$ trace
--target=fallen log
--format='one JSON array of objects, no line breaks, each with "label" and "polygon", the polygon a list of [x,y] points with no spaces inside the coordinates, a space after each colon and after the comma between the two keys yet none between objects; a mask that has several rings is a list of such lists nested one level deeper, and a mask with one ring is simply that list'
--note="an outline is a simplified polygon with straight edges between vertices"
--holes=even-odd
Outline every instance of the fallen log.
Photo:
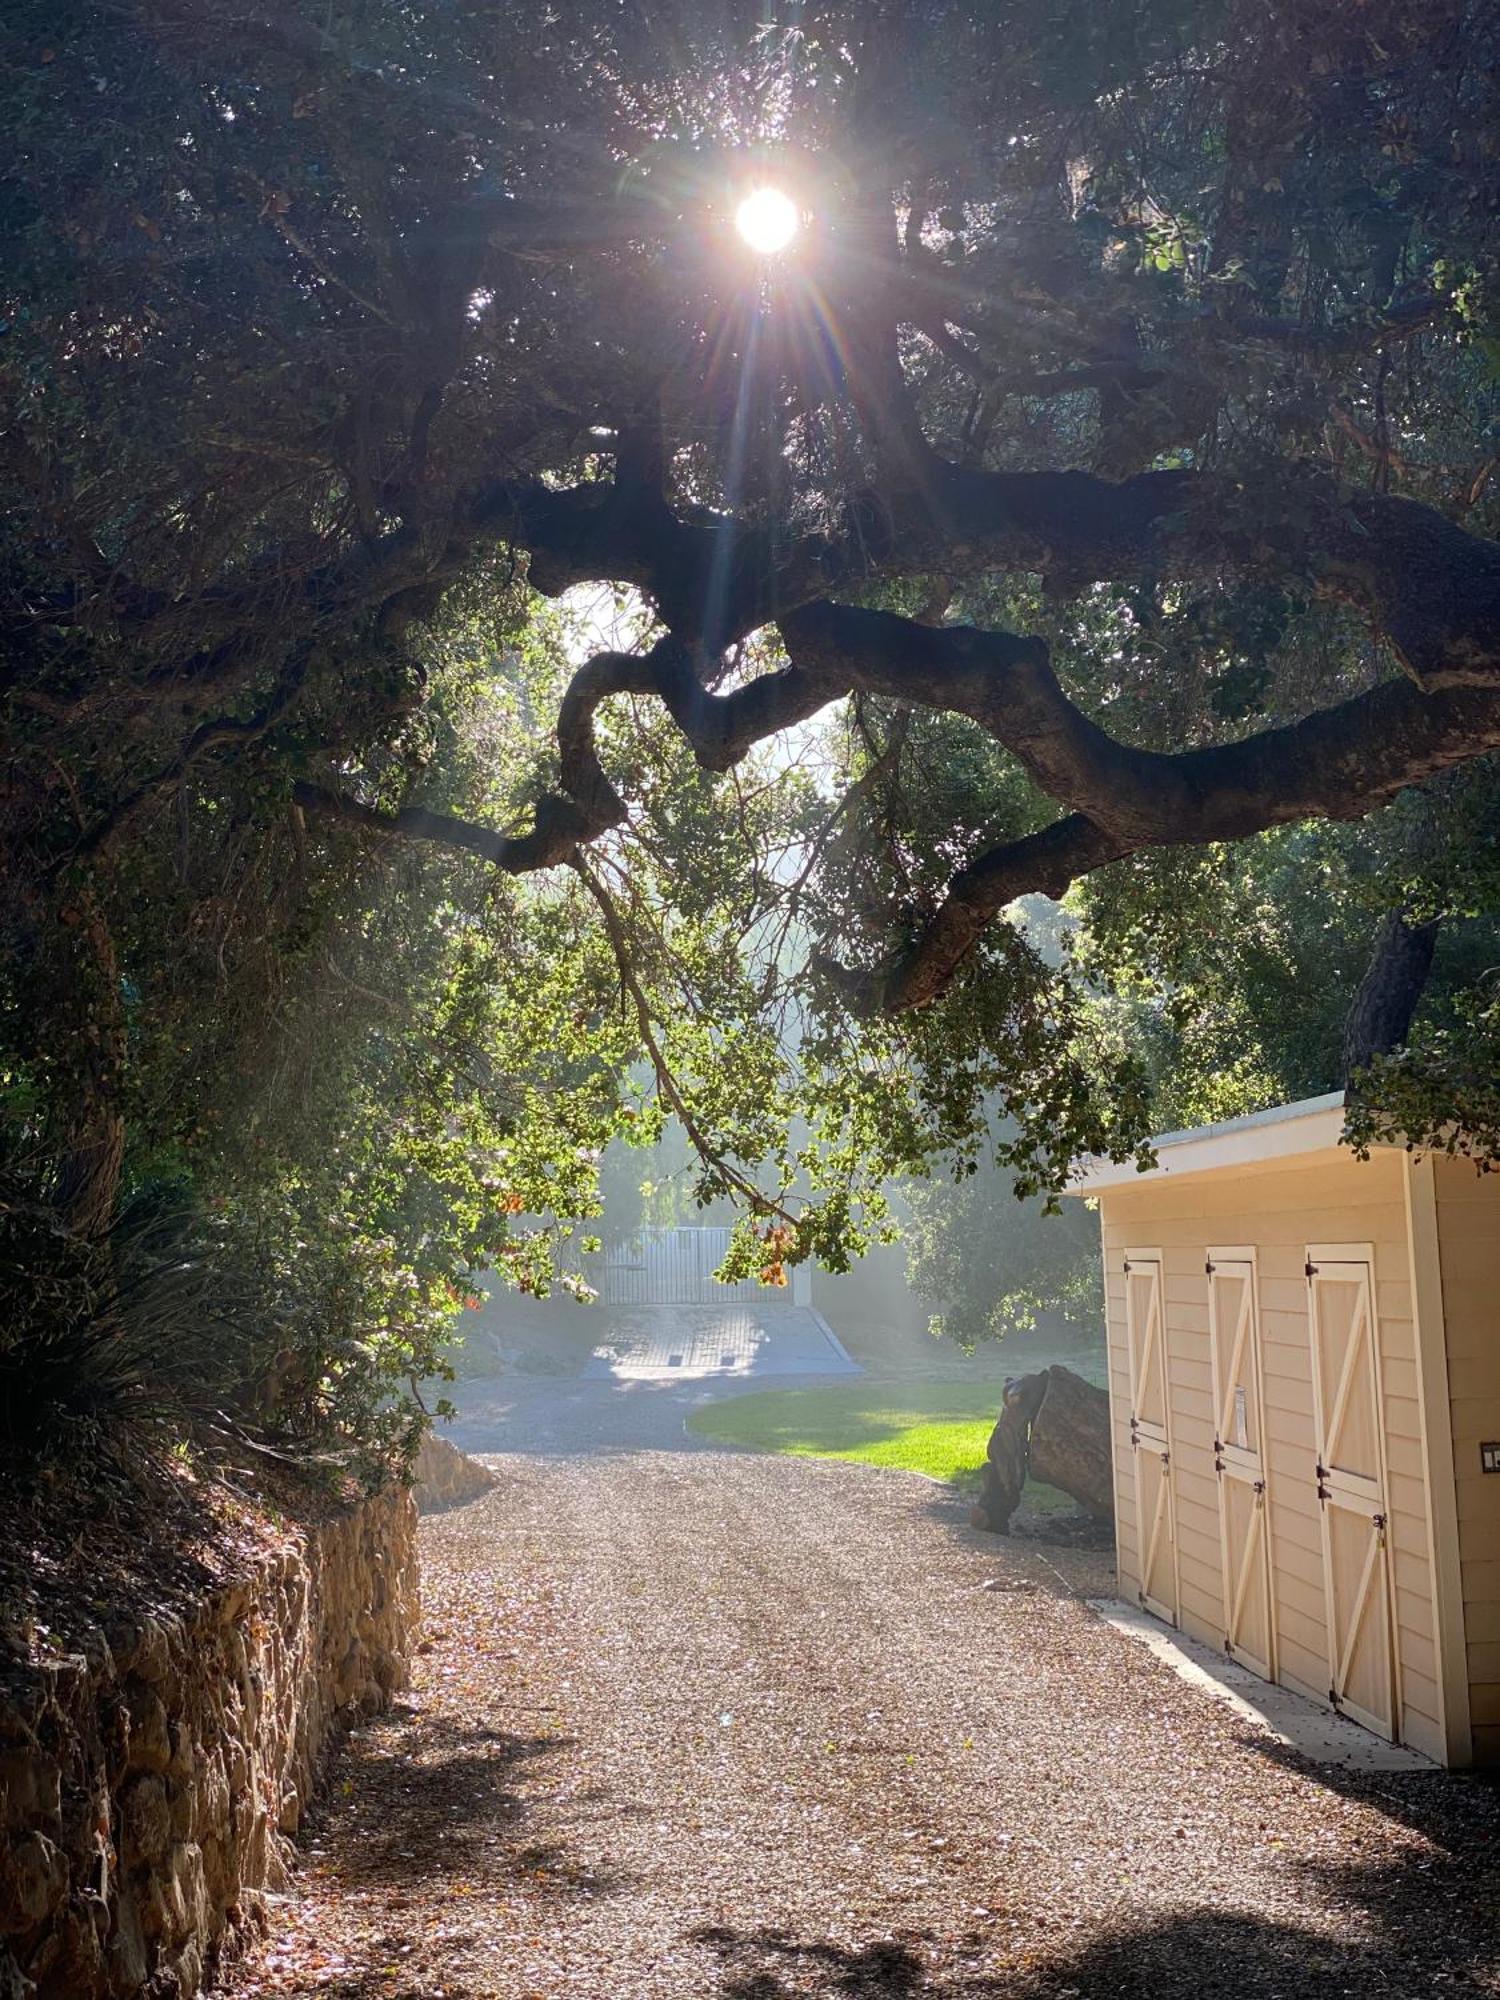
[{"label": "fallen log", "polygon": [[1029,1375],[1006,1379],[1000,1416],[989,1438],[979,1497],[971,1517],[975,1526],[1006,1534],[1028,1476],[1065,1492],[1097,1519],[1108,1520],[1113,1514],[1113,1486],[1107,1394],[1065,1367],[1056,1365]]},{"label": "fallen log", "polygon": [[1047,1390],[1046,1371],[1005,1380],[1001,1414],[988,1440],[979,1499],[972,1515],[974,1525],[1005,1534],[1026,1480],[1030,1432],[1034,1418]]},{"label": "fallen log", "polygon": [[1027,1466],[1029,1476],[1066,1492],[1097,1519],[1107,1520],[1113,1515],[1113,1479],[1107,1393],[1065,1367],[1054,1365],[1046,1371],[1046,1390],[1031,1426]]}]

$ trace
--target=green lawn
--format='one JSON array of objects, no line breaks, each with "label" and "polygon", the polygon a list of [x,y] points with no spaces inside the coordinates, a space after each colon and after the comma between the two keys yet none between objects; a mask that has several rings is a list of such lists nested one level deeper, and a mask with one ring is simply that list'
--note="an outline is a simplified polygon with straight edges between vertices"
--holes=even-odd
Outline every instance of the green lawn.
[{"label": "green lawn", "polygon": [[[1001,1383],[884,1383],[864,1381],[833,1386],[765,1392],[717,1401],[690,1416],[690,1430],[724,1444],[783,1454],[849,1460],[918,1472],[969,1490],[976,1488],[987,1441],[1000,1407]],[[1026,1489],[1027,1505],[1042,1512],[1073,1504],[1053,1489],[1032,1483]]]}]

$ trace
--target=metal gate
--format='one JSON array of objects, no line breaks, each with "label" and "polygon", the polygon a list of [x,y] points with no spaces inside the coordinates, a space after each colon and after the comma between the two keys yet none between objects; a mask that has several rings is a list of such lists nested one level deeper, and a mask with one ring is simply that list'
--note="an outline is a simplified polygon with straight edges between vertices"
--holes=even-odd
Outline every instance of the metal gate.
[{"label": "metal gate", "polygon": [[1274,1679],[1274,1631],[1271,1593],[1258,1312],[1253,1252],[1210,1248],[1207,1256],[1215,1433],[1214,1448],[1220,1507],[1221,1576],[1224,1599],[1224,1643],[1226,1651],[1267,1679]]},{"label": "metal gate", "polygon": [[1330,1670],[1329,1700],[1358,1721],[1394,1741],[1397,1714],[1378,1347],[1369,1262],[1321,1253],[1311,1247],[1306,1261],[1318,1459],[1316,1473],[1321,1513]]},{"label": "metal gate", "polygon": [[727,1254],[732,1233],[728,1227],[672,1227],[646,1231],[627,1243],[609,1248],[604,1256],[600,1297],[605,1304],[654,1306],[661,1305],[706,1306],[767,1300],[768,1292],[753,1278],[728,1285],[717,1282],[712,1275]]},{"label": "metal gate", "polygon": [[1178,1614],[1178,1599],[1161,1253],[1132,1251],[1125,1256],[1126,1314],[1131,1376],[1131,1436],[1135,1471],[1140,1601],[1147,1609],[1175,1625]]}]

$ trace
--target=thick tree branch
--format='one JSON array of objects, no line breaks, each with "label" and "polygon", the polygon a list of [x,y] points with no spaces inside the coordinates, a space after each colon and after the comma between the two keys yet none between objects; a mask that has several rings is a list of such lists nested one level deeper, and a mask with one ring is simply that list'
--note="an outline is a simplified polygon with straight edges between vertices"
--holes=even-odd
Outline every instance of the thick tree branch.
[{"label": "thick tree branch", "polygon": [[1295,818],[1360,816],[1403,787],[1500,743],[1500,688],[1449,687],[1430,694],[1399,678],[1286,726],[1229,743],[1174,753],[1141,750],[1113,739],[1070,701],[1056,679],[1041,641],[963,627],[933,628],[886,613],[816,603],[782,621],[790,657],[822,681],[967,716],[1011,750],[1050,796],[1085,813],[1100,827],[1141,846],[1229,839]]},{"label": "thick tree branch", "polygon": [[1068,700],[1052,670],[1044,641],[969,627],[936,627],[883,612],[816,602],[781,620],[781,629],[793,664],[821,677],[824,683],[969,717],[1016,754],[1043,789],[1063,803],[1081,808],[1118,829],[1155,825],[1163,806],[1186,789],[1175,781],[1175,759],[1133,749],[1111,739]]},{"label": "thick tree branch", "polygon": [[[570,489],[497,487],[476,499],[471,522],[532,551],[532,580],[551,595],[582,581],[633,582],[650,596],[674,634],[711,651],[877,567],[886,574],[1040,571],[1061,589],[1139,575],[1212,576],[1231,570],[1301,583],[1318,595],[1356,607],[1391,644],[1411,675],[1430,689],[1500,681],[1500,549],[1419,502],[1375,493],[1343,498],[1329,482],[1298,478],[1296,468],[1251,488],[1212,474],[1161,470],[1115,482],[1080,472],[986,473],[929,459],[918,482],[901,492],[868,494],[852,503],[847,534],[805,537],[787,546],[712,515],[681,516],[607,484]],[[725,536],[732,537],[729,585],[708,628]]]},{"label": "thick tree branch", "polygon": [[728,770],[755,745],[851,691],[966,715],[1012,751],[1049,795],[1078,810],[1040,832],[994,848],[956,876],[939,915],[893,961],[873,973],[826,969],[860,1006],[900,1011],[940,993],[992,917],[1023,893],[1060,894],[1078,876],[1139,849],[1231,839],[1307,817],[1359,818],[1407,786],[1500,745],[1500,688],[1446,687],[1430,693],[1401,678],[1293,723],[1230,743],[1171,754],[1140,750],[1112,739],[1067,699],[1038,640],[965,628],[936,628],[885,613],[818,602],[782,620],[792,665],[720,696],[704,687],[694,653],[669,636],[644,655],[600,653],[578,669],[561,705],[558,733],[562,790],[541,800],[531,832],[511,837],[418,807],[390,814],[308,784],[297,788],[300,805],[379,834],[427,839],[475,853],[514,875],[574,860],[580,847],[625,819],[625,806],[598,757],[593,718],[601,702],[617,694],[648,694],[660,699],[707,769]]},{"label": "thick tree branch", "polygon": [[[636,482],[553,489],[496,484],[466,510],[465,535],[491,534],[531,551],[533,581],[552,592],[588,579],[635,583],[652,598],[672,632],[646,655],[599,654],[576,674],[559,712],[560,792],[541,801],[531,832],[507,837],[416,808],[389,815],[308,786],[300,802],[376,831],[438,840],[476,853],[514,874],[559,864],[626,815],[597,754],[592,721],[600,702],[619,692],[659,697],[706,768],[728,770],[757,742],[855,690],[966,715],[1010,748],[1046,792],[1074,812],[1043,832],[997,848],[962,872],[930,927],[880,972],[839,975],[862,1005],[901,1009],[939,993],[988,921],[1021,893],[1058,893],[1080,874],[1140,848],[1234,838],[1303,817],[1356,817],[1431,774],[1500,746],[1500,550],[1417,503],[1368,493],[1345,501],[1325,481],[1250,492],[1217,476],[1159,471],[1116,482],[1077,472],[1001,474],[965,471],[929,457],[916,486],[856,503],[846,538],[808,537],[786,549],[708,513],[678,514]],[[1230,744],[1168,755],[1116,743],[1067,699],[1039,642],[1001,633],[939,628],[822,600],[829,579],[858,572],[870,560],[888,572],[1034,570],[1074,588],[1104,578],[1241,572],[1296,578],[1323,596],[1359,607],[1391,642],[1411,675],[1290,725]],[[697,664],[721,642],[778,617],[793,664],[722,696],[708,692]],[[735,535],[728,588],[714,592],[726,535]]]},{"label": "thick tree branch", "polygon": [[1459,689],[1427,697],[1405,682],[1393,682],[1285,728],[1163,760],[1197,803],[1191,817],[1179,817],[1168,794],[1153,829],[1137,816],[1130,827],[1100,825],[1083,814],[1070,815],[1037,833],[994,847],[957,875],[939,912],[920,933],[880,968],[854,971],[825,964],[823,968],[858,1010],[897,1012],[929,1002],[945,989],[990,920],[1023,894],[1059,895],[1079,876],[1140,849],[1228,840],[1310,817],[1358,819],[1406,787],[1477,754],[1500,747],[1500,695]]},{"label": "thick tree branch", "polygon": [[[403,838],[429,841],[473,854],[509,873],[525,873],[530,854],[545,855],[546,844],[540,839],[542,812],[538,810],[538,826],[530,836],[511,837],[464,819],[418,807],[405,807],[393,812],[374,807],[310,781],[299,781],[294,788],[294,803],[307,812],[382,838]],[[558,851],[550,857],[550,863],[565,861],[585,836],[581,825],[559,839]],[[547,867],[549,859],[530,860],[531,868]]]},{"label": "thick tree branch", "polygon": [[638,484],[597,481],[562,490],[500,481],[476,493],[465,513],[465,533],[496,538],[530,553],[529,579],[541,593],[554,597],[581,583],[632,583],[650,599],[667,627],[681,640],[713,656],[791,607],[847,583],[866,566],[857,536],[837,540],[818,534],[788,538],[705,509],[676,510],[643,494]]},{"label": "thick tree branch", "polygon": [[808,717],[845,691],[843,685],[796,667],[765,675],[724,696],[709,693],[698,674],[693,653],[669,636],[642,656],[611,651],[593,656],[576,671],[560,705],[558,727],[560,790],[540,799],[531,832],[507,836],[460,818],[414,806],[390,813],[308,781],[297,785],[294,798],[304,809],[384,837],[419,838],[473,853],[510,874],[528,873],[574,860],[579,849],[626,819],[626,806],[603,768],[594,737],[594,716],[602,701],[621,694],[653,695],[660,699],[706,768],[723,771],[738,763],[755,743]]},{"label": "thick tree branch", "polygon": [[1077,813],[1023,838],[992,848],[954,876],[940,910],[909,944],[874,969],[851,969],[826,956],[815,960],[816,969],[839,990],[854,1013],[902,1013],[931,1002],[948,987],[990,922],[1011,903],[1026,894],[1039,893],[1060,897],[1073,880],[1131,852],[1131,842],[1105,832]]},{"label": "thick tree branch", "polygon": [[948,466],[915,490],[872,507],[866,529],[877,564],[903,572],[1030,569],[1071,590],[1096,581],[1142,575],[1213,576],[1230,570],[1303,583],[1318,595],[1356,607],[1391,644],[1409,673],[1429,689],[1500,682],[1500,545],[1468,533],[1428,506],[1399,497],[1367,493],[1345,499],[1328,481],[1299,477],[1295,467],[1252,487],[1207,473],[1161,470],[1114,482],[1079,472],[989,473]]}]

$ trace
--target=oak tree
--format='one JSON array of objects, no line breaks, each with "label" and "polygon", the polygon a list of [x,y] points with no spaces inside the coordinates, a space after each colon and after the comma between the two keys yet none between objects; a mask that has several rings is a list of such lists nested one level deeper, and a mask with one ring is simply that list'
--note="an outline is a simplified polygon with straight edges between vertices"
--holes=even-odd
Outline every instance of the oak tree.
[{"label": "oak tree", "polygon": [[[733,4],[667,8],[273,0],[23,0],[14,8],[4,203],[6,1029],[14,1066],[62,1132],[61,1201],[86,1230],[115,1206],[142,996],[182,973],[176,943],[214,927],[231,984],[256,936],[292,951],[307,885],[416,843],[583,913],[613,957],[629,1031],[709,1163],[707,1192],[740,1194],[803,1253],[839,1254],[881,1169],[976,1146],[997,1098],[1014,1119],[1000,1150],[1027,1188],[1054,1186],[1080,1147],[1131,1148],[1147,1109],[1130,1061],[1092,1035],[1070,969],[1040,960],[1012,916],[1019,899],[1311,820],[1356,821],[1500,748],[1500,549],[1495,540],[1497,17],[1469,0],[1145,0],[1126,6],[815,0],[771,21]],[[488,791],[430,753],[458,653],[491,627],[497,682],[525,688]],[[620,601],[628,630],[547,683],[512,666],[537,604],[595,587]],[[796,228],[776,249],[736,227],[743,203],[771,192]]]}]

